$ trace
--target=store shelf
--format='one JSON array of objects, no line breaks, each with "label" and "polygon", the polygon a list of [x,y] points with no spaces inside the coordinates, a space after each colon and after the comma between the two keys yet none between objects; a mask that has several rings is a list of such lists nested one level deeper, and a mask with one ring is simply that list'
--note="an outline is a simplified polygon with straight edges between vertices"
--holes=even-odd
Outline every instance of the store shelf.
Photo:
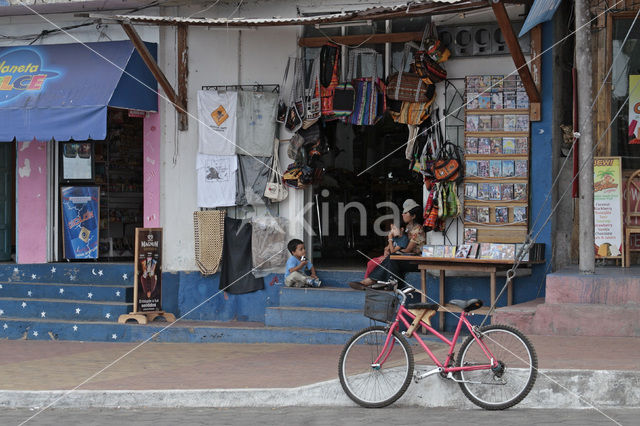
[{"label": "store shelf", "polygon": [[466,113],[470,115],[519,115],[517,114],[524,115],[528,115],[530,111],[527,109],[467,109]]}]

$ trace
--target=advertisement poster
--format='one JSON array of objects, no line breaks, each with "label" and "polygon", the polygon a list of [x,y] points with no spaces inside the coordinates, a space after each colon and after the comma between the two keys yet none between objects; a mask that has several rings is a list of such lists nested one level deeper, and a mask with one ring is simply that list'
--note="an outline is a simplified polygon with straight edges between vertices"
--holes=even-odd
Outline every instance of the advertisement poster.
[{"label": "advertisement poster", "polygon": [[629,75],[629,88],[630,92],[629,97],[629,120],[628,135],[630,144],[640,144],[640,75]]},{"label": "advertisement poster", "polygon": [[621,157],[595,157],[594,162],[594,209],[595,249],[597,258],[617,258],[622,256],[623,235],[622,220],[622,180]]},{"label": "advertisement poster", "polygon": [[162,310],[161,304],[162,296],[161,292],[162,282],[161,276],[162,264],[162,228],[136,228],[135,235],[135,265],[134,312],[153,312]]},{"label": "advertisement poster", "polygon": [[61,202],[63,230],[63,255],[65,259],[98,259],[99,225],[99,186],[69,186],[61,188]]}]

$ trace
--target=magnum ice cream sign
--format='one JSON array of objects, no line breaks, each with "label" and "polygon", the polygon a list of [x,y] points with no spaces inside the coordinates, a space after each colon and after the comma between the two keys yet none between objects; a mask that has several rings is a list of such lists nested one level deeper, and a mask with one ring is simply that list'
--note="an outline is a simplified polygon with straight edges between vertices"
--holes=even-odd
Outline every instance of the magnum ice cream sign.
[{"label": "magnum ice cream sign", "polygon": [[161,289],[162,247],[162,228],[136,228],[135,269],[136,273],[135,294],[134,293],[135,312],[147,312],[162,311],[161,305],[162,295]]}]

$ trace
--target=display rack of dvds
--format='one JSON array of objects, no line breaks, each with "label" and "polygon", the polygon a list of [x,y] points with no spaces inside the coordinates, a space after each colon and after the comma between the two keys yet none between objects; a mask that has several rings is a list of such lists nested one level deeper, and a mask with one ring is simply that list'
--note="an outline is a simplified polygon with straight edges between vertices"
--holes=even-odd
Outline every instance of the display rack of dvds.
[{"label": "display rack of dvds", "polygon": [[529,202],[530,142],[529,101],[521,81],[517,75],[480,75],[466,77],[465,84],[466,107],[465,112],[465,149],[464,209],[463,216],[465,243],[483,242],[508,243],[520,243],[525,240],[528,230]]}]

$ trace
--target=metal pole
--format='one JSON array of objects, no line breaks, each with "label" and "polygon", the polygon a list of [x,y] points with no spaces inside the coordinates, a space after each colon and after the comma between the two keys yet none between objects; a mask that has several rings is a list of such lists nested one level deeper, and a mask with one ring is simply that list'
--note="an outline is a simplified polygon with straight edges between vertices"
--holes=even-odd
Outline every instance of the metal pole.
[{"label": "metal pole", "polygon": [[593,120],[591,108],[592,100],[592,67],[591,44],[591,32],[590,25],[580,28],[589,21],[590,0],[575,0],[575,11],[576,39],[575,43],[576,57],[576,65],[578,77],[578,93],[579,107],[578,114],[580,123],[586,123],[579,128],[580,135],[579,144],[579,154],[581,170],[579,174],[579,269],[582,274],[593,274],[595,270],[594,231],[594,196],[593,192],[594,184],[593,157]]}]

